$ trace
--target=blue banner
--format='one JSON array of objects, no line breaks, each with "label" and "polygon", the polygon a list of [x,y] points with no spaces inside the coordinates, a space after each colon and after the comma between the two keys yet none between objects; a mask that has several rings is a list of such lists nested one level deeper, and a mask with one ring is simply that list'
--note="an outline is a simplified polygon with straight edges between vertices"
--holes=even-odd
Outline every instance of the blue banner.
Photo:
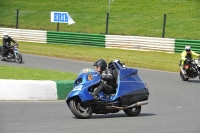
[{"label": "blue banner", "polygon": [[51,12],[51,22],[62,23],[66,23],[71,24],[75,23],[68,13],[66,12]]}]

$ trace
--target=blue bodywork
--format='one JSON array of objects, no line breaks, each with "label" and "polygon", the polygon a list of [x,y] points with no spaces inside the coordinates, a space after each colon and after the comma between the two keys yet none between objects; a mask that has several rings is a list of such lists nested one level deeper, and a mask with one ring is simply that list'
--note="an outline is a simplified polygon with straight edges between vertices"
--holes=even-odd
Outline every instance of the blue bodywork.
[{"label": "blue bodywork", "polygon": [[[111,102],[118,101],[121,99],[120,101],[123,105],[132,104],[139,101],[145,100],[149,99],[148,98],[149,93],[146,85],[142,80],[137,73],[139,71],[136,69],[130,68],[126,68],[117,60],[114,61],[109,63],[109,68],[115,71],[115,77],[117,81],[118,86],[116,89],[116,93],[111,95],[112,94],[105,94],[104,92],[100,92],[99,96],[99,100],[107,102]],[[83,103],[84,102],[93,101],[93,96],[89,93],[94,87],[96,85],[100,82],[101,78],[100,74],[91,69],[90,70],[90,71],[83,73],[81,71],[74,83],[74,87],[72,91],[67,96],[66,100],[67,104],[69,100],[74,97],[79,97]],[[89,76],[93,78],[90,80]]]},{"label": "blue bodywork", "polygon": [[[84,73],[79,75],[76,80],[75,80],[73,89],[68,95],[66,100],[67,100],[75,96],[78,96],[81,100],[83,102],[91,100],[93,100],[93,96],[90,95],[92,94],[89,94],[88,88],[94,85],[99,83],[101,78],[100,74],[97,72],[87,72],[89,73]],[[88,78],[87,80],[88,75],[92,75],[93,79],[89,81]],[[82,81],[79,81],[80,80]]]}]

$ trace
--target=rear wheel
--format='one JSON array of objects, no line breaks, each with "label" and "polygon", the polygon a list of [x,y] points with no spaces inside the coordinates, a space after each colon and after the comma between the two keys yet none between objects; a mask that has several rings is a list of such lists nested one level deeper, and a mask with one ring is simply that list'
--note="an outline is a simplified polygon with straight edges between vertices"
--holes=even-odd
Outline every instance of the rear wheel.
[{"label": "rear wheel", "polygon": [[22,63],[22,55],[20,53],[16,53],[15,61],[18,63]]},{"label": "rear wheel", "polygon": [[135,107],[129,108],[122,110],[129,116],[138,116],[140,114],[141,110],[141,106],[137,106]]},{"label": "rear wheel", "polygon": [[189,78],[184,76],[182,72],[180,70],[180,76],[183,81],[188,81]]},{"label": "rear wheel", "polygon": [[78,118],[82,119],[86,119],[90,117],[91,117],[92,113],[93,113],[93,109],[91,105],[83,104],[81,100],[78,98],[73,98],[75,99],[71,99],[69,103],[71,112]]},{"label": "rear wheel", "polygon": [[0,48],[0,59],[2,56],[2,50]]}]

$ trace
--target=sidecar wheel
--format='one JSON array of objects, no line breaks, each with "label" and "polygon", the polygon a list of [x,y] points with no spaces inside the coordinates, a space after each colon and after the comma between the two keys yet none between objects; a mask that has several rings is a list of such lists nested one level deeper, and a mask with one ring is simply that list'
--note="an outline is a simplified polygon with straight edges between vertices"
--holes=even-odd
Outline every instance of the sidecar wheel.
[{"label": "sidecar wheel", "polygon": [[22,64],[22,55],[19,53],[17,53],[15,59],[16,62],[20,64],[21,62]]},{"label": "sidecar wheel", "polygon": [[183,81],[188,81],[189,78],[185,78],[181,71],[180,72],[180,76]]},{"label": "sidecar wheel", "polygon": [[137,106],[135,107],[122,110],[129,116],[138,116],[140,114],[141,110],[141,106]]},{"label": "sidecar wheel", "polygon": [[82,119],[86,119],[90,117],[91,117],[92,113],[93,113],[93,109],[91,105],[83,104],[80,99],[76,98],[72,99],[71,99],[69,103],[71,112],[78,118]]}]

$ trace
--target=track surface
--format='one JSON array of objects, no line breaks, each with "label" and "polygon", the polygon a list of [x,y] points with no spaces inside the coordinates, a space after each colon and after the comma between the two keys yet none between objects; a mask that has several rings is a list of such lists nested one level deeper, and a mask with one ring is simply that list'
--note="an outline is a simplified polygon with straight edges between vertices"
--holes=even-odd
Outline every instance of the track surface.
[{"label": "track surface", "polygon": [[[140,77],[147,83],[150,93],[149,104],[142,106],[142,110],[140,115],[136,117],[129,117],[122,111],[116,114],[100,115],[93,114],[93,116],[89,119],[84,120],[76,119],[66,105],[64,100],[58,101],[33,101],[29,102],[25,101],[0,101],[0,132],[3,133],[66,133],[100,133],[104,132],[109,133],[129,133],[127,132],[136,133],[200,133],[200,100],[199,96],[200,92],[200,83],[198,78],[189,80],[188,82],[181,81],[179,74],[166,72],[142,69],[138,69]],[[36,56],[23,54],[23,64],[18,64],[14,62],[0,62],[0,64],[6,65],[47,69],[78,73],[83,68],[88,67],[93,68],[91,62],[76,61],[70,60]]]}]

